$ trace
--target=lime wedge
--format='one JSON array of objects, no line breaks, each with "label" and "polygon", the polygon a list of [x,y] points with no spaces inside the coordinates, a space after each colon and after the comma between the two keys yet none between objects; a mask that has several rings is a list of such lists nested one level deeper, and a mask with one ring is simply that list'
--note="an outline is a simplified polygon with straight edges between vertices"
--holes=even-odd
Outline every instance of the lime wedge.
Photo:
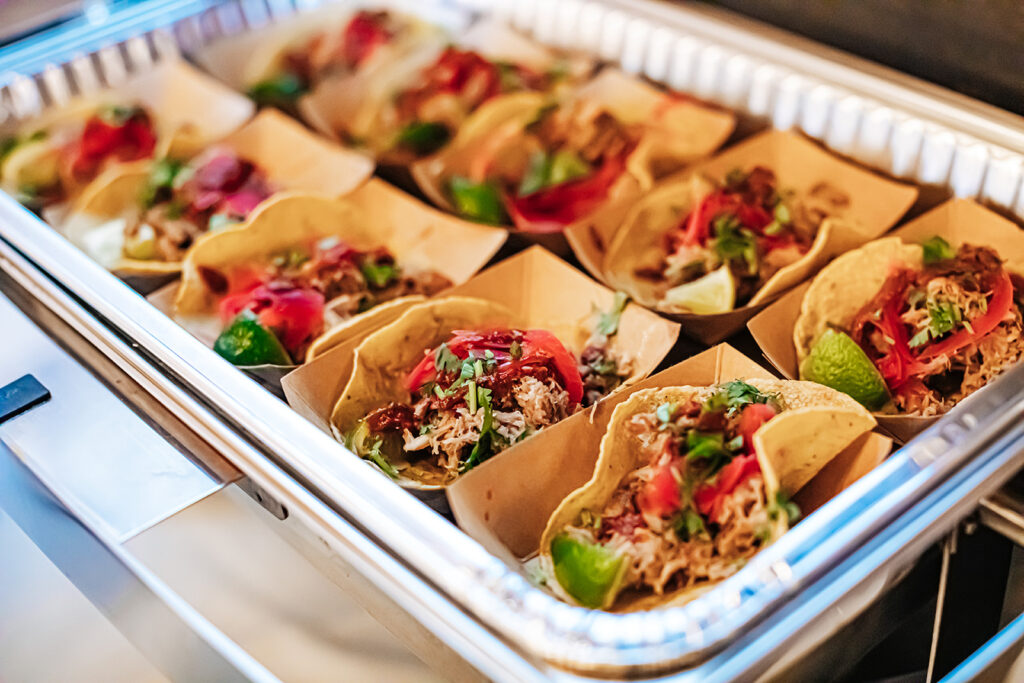
[{"label": "lime wedge", "polygon": [[800,378],[828,386],[849,395],[870,410],[880,410],[889,400],[889,393],[884,380],[877,369],[864,352],[851,337],[844,333],[830,328],[826,330],[814,345],[800,367]]},{"label": "lime wedge", "polygon": [[735,302],[735,285],[729,267],[725,265],[694,281],[671,288],[666,292],[662,303],[673,308],[681,308],[700,315],[723,313],[733,310]]}]

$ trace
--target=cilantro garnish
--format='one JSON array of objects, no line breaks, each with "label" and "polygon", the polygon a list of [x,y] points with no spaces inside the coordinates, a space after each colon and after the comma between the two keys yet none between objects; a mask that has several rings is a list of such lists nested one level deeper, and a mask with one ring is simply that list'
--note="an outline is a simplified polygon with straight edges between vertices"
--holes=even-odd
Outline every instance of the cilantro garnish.
[{"label": "cilantro garnish", "polygon": [[790,500],[784,492],[778,491],[774,501],[770,501],[768,506],[767,511],[771,519],[778,519],[781,512],[787,515],[790,525],[796,524],[800,517],[800,511],[798,506]]},{"label": "cilantro garnish", "polygon": [[776,395],[763,393],[755,387],[741,380],[735,380],[719,386],[716,392],[705,402],[704,411],[713,412],[725,409],[730,416],[734,415],[742,410],[747,405],[754,403],[770,403],[776,401],[778,397]]},{"label": "cilantro garnish", "polygon": [[173,159],[165,158],[156,161],[153,165],[146,183],[141,194],[140,201],[145,208],[150,208],[156,203],[170,199],[175,180],[184,167],[183,162]]},{"label": "cilantro garnish", "polygon": [[398,277],[399,272],[397,266],[387,263],[379,264],[367,259],[360,264],[360,269],[364,277],[370,286],[377,289],[383,288],[389,285]]},{"label": "cilantro garnish", "polygon": [[679,539],[685,542],[689,540],[707,535],[707,529],[703,519],[700,514],[690,508],[686,508],[676,519],[673,527]]},{"label": "cilantro garnish", "polygon": [[929,317],[929,324],[913,336],[909,342],[909,346],[913,348],[923,345],[930,339],[936,339],[951,331],[960,323],[968,324],[963,319],[961,309],[955,304],[943,301],[929,300],[927,306]]},{"label": "cilantro garnish", "polygon": [[474,386],[474,393],[476,400],[484,412],[480,436],[467,459],[460,468],[460,473],[466,472],[487,459],[493,455],[492,440],[499,435],[493,428],[493,416],[491,402],[491,390]]},{"label": "cilantro garnish", "polygon": [[726,214],[714,219],[713,227],[716,238],[714,242],[714,250],[724,262],[744,262],[750,275],[757,275],[759,267],[756,238],[753,232],[743,226],[733,214]]},{"label": "cilantro garnish", "polygon": [[438,373],[454,373],[461,370],[462,362],[455,354],[451,352],[446,343],[441,343],[435,354],[435,368]]},{"label": "cilantro garnish", "polygon": [[520,342],[517,340],[512,340],[509,350],[510,355],[513,360],[519,360],[522,356],[522,348]]},{"label": "cilantro garnish", "polygon": [[622,313],[629,299],[628,295],[624,292],[620,291],[616,291],[611,309],[606,312],[602,312],[599,316],[595,331],[600,334],[606,337],[616,334],[618,329]]},{"label": "cilantro garnish", "polygon": [[923,260],[926,265],[931,265],[936,263],[954,258],[956,253],[950,244],[940,236],[934,236],[922,244],[923,254]]},{"label": "cilantro garnish", "polygon": [[294,105],[298,98],[306,92],[305,83],[292,73],[285,73],[278,76],[256,84],[249,88],[246,94],[260,106],[272,106],[287,110]]},{"label": "cilantro garnish", "polygon": [[364,457],[368,459],[375,464],[386,474],[393,479],[397,479],[399,475],[398,471],[394,467],[387,459],[385,455],[380,451],[383,443],[381,439],[377,439],[374,443],[371,449]]},{"label": "cilantro garnish", "polygon": [[723,434],[718,432],[704,433],[692,430],[687,433],[687,460],[707,459],[712,460],[722,457],[732,457],[725,447]]}]

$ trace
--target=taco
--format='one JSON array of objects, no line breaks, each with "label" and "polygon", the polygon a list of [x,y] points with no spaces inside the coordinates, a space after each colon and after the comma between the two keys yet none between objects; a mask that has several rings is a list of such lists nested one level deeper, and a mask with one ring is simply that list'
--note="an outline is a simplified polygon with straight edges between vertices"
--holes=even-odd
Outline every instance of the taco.
[{"label": "taco", "polygon": [[838,258],[820,272],[806,292],[793,334],[801,376],[845,391],[872,410],[923,417],[942,414],[1016,364],[1024,357],[1022,314],[1024,310],[1024,279],[1005,265],[994,248],[963,243],[955,247],[937,235],[921,244],[907,243],[898,237],[883,238]]},{"label": "taco", "polygon": [[76,197],[107,170],[119,164],[169,155],[180,158],[194,154],[201,145],[238,127],[252,114],[252,104],[184,64],[173,61],[131,79],[124,84],[101,94],[84,97],[9,131],[0,130],[0,187],[29,207],[41,211]]},{"label": "taco", "polygon": [[593,214],[613,197],[632,189],[631,196],[649,188],[655,177],[677,169],[711,152],[727,138],[735,122],[732,116],[661,91],[614,69],[606,69],[598,77],[559,101],[539,92],[516,93],[495,98],[481,107],[466,122],[451,145],[435,157],[416,163],[411,171],[423,190],[435,203],[468,218],[494,224],[512,224],[519,230],[527,232],[557,232]]},{"label": "taco", "polygon": [[824,180],[800,193],[783,185],[770,168],[754,165],[734,169],[723,177],[712,178],[697,174],[657,189],[636,206],[608,250],[604,265],[610,279],[641,303],[668,313],[716,314],[765,301],[803,279],[806,264],[816,262],[829,245],[833,232],[845,229],[834,220],[842,215],[850,197]]},{"label": "taco", "polygon": [[115,106],[97,107],[88,113],[81,111],[79,116],[72,115],[50,125],[31,129],[0,141],[0,184],[21,202],[37,210],[62,202],[78,194],[105,169],[114,164],[152,158],[157,149],[157,132],[151,112],[139,105]]},{"label": "taco", "polygon": [[[342,200],[301,193],[283,193],[263,206],[239,229],[220,231],[199,241],[186,257],[174,306],[175,317],[199,337],[206,337],[220,354],[238,365],[297,364],[334,346],[350,335],[371,330],[394,320],[409,306],[460,281],[486,261],[501,242],[489,231],[447,218],[438,219],[433,211],[393,189],[378,189],[379,181],[373,181],[365,188]],[[434,254],[439,245],[452,250],[451,241],[459,241],[459,255],[471,263],[454,266]],[[380,210],[382,202],[393,206],[389,212]]]},{"label": "taco", "polygon": [[874,428],[875,421],[865,409],[842,393],[807,382],[755,379],[704,387],[673,387],[638,391],[614,409],[592,478],[561,503],[549,520],[541,540],[539,561],[548,585],[562,600],[592,608],[619,611],[633,611],[686,603],[739,570],[756,553],[779,538],[795,522],[798,511],[787,499],[860,435]]},{"label": "taco", "polygon": [[276,110],[265,110],[241,129],[187,161],[170,158],[136,162],[110,171],[76,201],[61,229],[74,242],[104,266],[121,274],[177,273],[186,254],[201,237],[241,223],[259,205],[275,193],[289,189],[341,195],[360,185],[372,172],[372,160],[325,142]]},{"label": "taco", "polygon": [[[577,351],[547,329],[529,329],[510,309],[490,301],[465,297],[449,297],[411,307],[395,322],[370,335],[356,348],[352,373],[330,419],[335,433],[357,454],[378,464],[387,473],[413,488],[439,488],[453,481],[457,476],[535,432],[565,418],[635,378],[629,364],[621,361],[612,327],[595,325],[583,351]],[[611,315],[617,316],[626,302],[620,299]]]},{"label": "taco", "polygon": [[[440,42],[442,31],[411,16],[388,10],[361,9],[344,17],[337,17],[336,12],[329,16],[322,12],[306,17],[292,25],[273,31],[273,36],[265,37],[246,60],[240,80],[248,95],[261,106],[273,106],[293,112],[299,98],[326,78],[372,72],[382,68],[430,40]],[[223,49],[245,50],[246,44],[226,45]]]},{"label": "taco", "polygon": [[402,165],[436,152],[449,142],[469,115],[485,103],[502,94],[524,91],[549,93],[580,81],[591,69],[591,60],[573,60],[556,55],[497,23],[481,22],[465,33],[457,44],[441,48],[427,44],[371,75],[358,75],[328,79],[300,104],[300,110],[313,126],[350,143],[368,147],[383,164]]}]

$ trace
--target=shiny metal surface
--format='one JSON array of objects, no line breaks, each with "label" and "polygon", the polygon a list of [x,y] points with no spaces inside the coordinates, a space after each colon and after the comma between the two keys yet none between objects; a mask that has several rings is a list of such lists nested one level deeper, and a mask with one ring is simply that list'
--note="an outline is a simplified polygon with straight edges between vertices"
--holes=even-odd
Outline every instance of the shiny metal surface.
[{"label": "shiny metal surface", "polygon": [[0,506],[36,544],[115,625],[126,634],[155,666],[172,680],[264,681],[269,682],[277,680],[249,655],[217,630],[188,604],[123,550],[104,524],[91,524],[90,514],[51,482],[46,483],[0,440]]},{"label": "shiny metal surface", "polygon": [[0,361],[0,385],[30,372],[53,394],[51,400],[0,426],[0,437],[33,468],[59,478],[68,495],[76,501],[88,521],[116,539],[123,540],[219,489],[222,483],[194,466],[182,453],[133,413],[131,409],[28,319],[7,299],[0,295],[0,329],[4,329],[4,352]]},{"label": "shiny metal surface", "polygon": [[[542,659],[584,673],[646,675],[704,661],[679,677],[723,679],[763,672],[786,652],[805,652],[874,597],[928,544],[940,537],[1022,462],[1018,444],[996,442],[1022,425],[1024,368],[995,384],[805,521],[722,586],[686,607],[645,615],[596,614],[562,604],[540,592],[453,527],[399,490],[248,380],[10,200],[0,196],[0,236],[30,261],[21,271],[61,307],[69,291],[82,302],[81,325],[107,353],[222,449],[231,462],[284,503],[299,522],[323,537],[337,555],[482,672],[494,678],[525,680],[552,673]],[[486,8],[549,42],[585,48],[678,88],[764,118],[780,129],[794,127],[865,163],[966,196],[979,196],[1016,211],[1021,205],[1022,158],[1024,127],[983,107],[970,107],[933,89],[909,87],[906,78],[882,79],[877,68],[780,45],[776,40],[700,12],[649,2],[520,2],[486,3]],[[82,49],[173,23],[169,31],[188,48],[231,28],[241,30],[264,3],[225,3],[192,19],[202,2],[149,2],[145,9],[110,20],[102,33],[46,37],[21,52],[27,66],[41,63],[40,45]],[[4,102],[10,112],[30,110],[37,79],[25,78],[4,89]],[[13,64],[18,52],[0,57],[0,64]]]}]

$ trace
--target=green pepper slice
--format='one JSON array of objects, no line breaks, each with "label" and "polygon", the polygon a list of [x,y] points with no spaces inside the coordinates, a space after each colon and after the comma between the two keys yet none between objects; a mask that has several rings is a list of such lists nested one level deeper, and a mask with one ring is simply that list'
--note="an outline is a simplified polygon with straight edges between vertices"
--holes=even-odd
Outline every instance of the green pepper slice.
[{"label": "green pepper slice", "polygon": [[262,325],[255,314],[250,311],[242,311],[218,337],[214,345],[214,350],[224,358],[235,365],[244,366],[267,365],[292,365],[292,360],[274,332]]},{"label": "green pepper slice", "polygon": [[495,225],[500,225],[507,222],[507,216],[498,190],[491,182],[475,183],[463,177],[453,177],[449,183],[449,189],[457,214],[479,222]]}]

